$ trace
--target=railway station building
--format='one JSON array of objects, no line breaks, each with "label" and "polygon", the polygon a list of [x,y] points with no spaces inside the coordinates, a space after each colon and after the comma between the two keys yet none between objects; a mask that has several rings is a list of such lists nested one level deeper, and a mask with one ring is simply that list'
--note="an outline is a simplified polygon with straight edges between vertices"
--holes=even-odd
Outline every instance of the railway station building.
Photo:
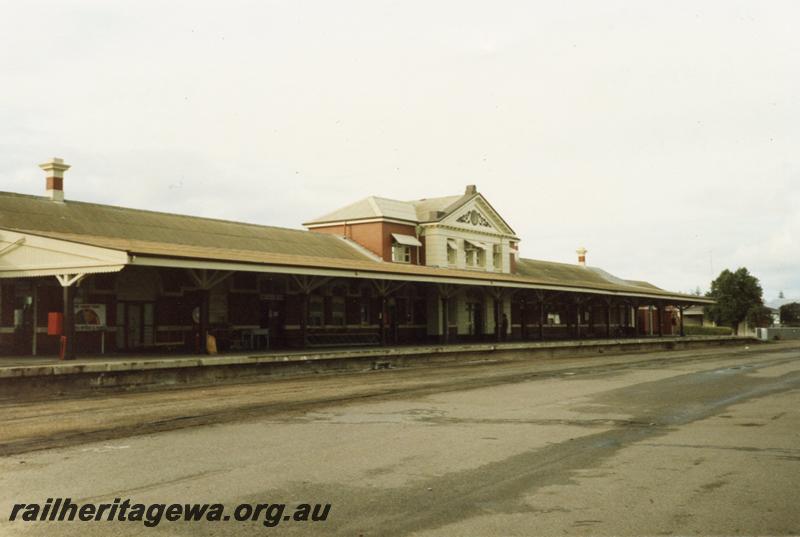
[{"label": "railway station building", "polygon": [[519,257],[520,239],[506,220],[473,185],[454,196],[406,201],[369,197],[304,223],[305,231],[81,202],[64,196],[64,174],[70,167],[58,158],[39,165],[46,173],[44,196],[0,192],[0,355],[89,355],[120,352],[205,353],[213,346],[220,352],[378,345],[397,345],[683,335],[683,310],[710,302],[702,297],[666,291],[643,281],[622,279],[586,263],[586,250],[579,248],[574,265]]}]

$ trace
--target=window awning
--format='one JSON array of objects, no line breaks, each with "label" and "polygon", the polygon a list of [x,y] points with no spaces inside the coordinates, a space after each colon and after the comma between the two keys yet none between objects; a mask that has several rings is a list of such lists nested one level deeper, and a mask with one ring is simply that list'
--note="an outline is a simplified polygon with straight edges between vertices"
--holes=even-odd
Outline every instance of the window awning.
[{"label": "window awning", "polygon": [[478,248],[485,250],[489,247],[485,244],[485,243],[478,241],[467,239],[465,239],[465,243],[466,242],[477,248]]},{"label": "window awning", "polygon": [[458,244],[456,240],[454,239],[447,239],[447,243],[448,247],[454,250],[458,250]]},{"label": "window awning", "polygon": [[418,239],[412,236],[400,234],[394,234],[393,232],[392,236],[395,242],[402,245],[409,246],[415,246],[419,247],[423,245]]}]

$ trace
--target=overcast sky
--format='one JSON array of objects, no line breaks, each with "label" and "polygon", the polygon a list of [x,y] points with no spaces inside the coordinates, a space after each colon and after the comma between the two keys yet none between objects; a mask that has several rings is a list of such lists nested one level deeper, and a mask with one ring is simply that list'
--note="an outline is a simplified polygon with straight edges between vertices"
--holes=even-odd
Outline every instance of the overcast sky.
[{"label": "overcast sky", "polygon": [[522,256],[574,263],[576,247],[586,246],[588,262],[625,278],[643,279],[675,291],[705,290],[721,269],[745,266],[760,279],[768,301],[780,292],[800,297],[800,55],[800,2],[490,1],[190,1],[2,1],[0,21],[0,190],[43,194],[45,178],[36,164],[57,155],[73,166],[65,180],[66,198],[290,227],[368,195],[408,199],[458,194],[474,183],[522,238]]}]

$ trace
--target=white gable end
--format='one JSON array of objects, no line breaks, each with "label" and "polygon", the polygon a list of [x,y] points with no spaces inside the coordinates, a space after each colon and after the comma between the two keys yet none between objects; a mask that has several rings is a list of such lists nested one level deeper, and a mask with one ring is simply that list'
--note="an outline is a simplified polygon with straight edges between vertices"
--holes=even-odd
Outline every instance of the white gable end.
[{"label": "white gable end", "polygon": [[479,194],[439,222],[423,225],[423,232],[426,250],[426,265],[483,271],[509,273],[511,268],[509,259],[512,252],[512,244],[518,240],[513,231]]},{"label": "white gable end", "polygon": [[479,234],[485,234],[502,235],[514,238],[514,232],[504,223],[502,219],[480,195],[456,210],[446,218],[439,222],[440,225],[453,227],[462,229]]}]

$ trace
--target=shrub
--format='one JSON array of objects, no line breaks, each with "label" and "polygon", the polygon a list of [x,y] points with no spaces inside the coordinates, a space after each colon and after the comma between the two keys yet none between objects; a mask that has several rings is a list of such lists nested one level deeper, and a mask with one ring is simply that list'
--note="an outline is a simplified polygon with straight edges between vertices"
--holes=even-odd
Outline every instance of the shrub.
[{"label": "shrub", "polygon": [[687,336],[696,335],[723,336],[732,334],[733,332],[730,327],[726,327],[698,326],[688,325],[684,327],[684,331]]}]

